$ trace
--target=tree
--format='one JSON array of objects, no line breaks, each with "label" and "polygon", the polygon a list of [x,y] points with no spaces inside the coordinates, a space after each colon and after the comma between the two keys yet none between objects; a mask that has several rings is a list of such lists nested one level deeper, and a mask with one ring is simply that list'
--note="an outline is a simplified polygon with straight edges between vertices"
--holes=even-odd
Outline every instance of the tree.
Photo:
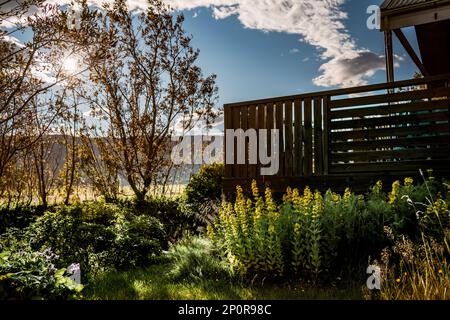
[{"label": "tree", "polygon": [[[102,139],[103,147],[98,148],[102,158],[111,166],[108,170],[123,173],[138,200],[143,200],[152,185],[156,183],[162,171],[168,167],[171,143],[170,138],[176,121],[181,118],[185,129],[192,127],[195,119],[207,119],[207,123],[215,117],[214,104],[217,93],[215,82],[215,74],[205,78],[196,63],[200,51],[191,48],[191,38],[186,35],[182,27],[184,19],[183,15],[173,16],[169,8],[158,0],[149,1],[149,9],[134,19],[123,0],[116,0],[112,6],[106,6],[104,15],[101,20],[84,22],[91,24],[87,30],[94,35],[89,49],[84,53],[89,64],[90,80],[89,87],[93,89],[83,96],[89,102],[93,114],[106,123],[102,127],[99,123],[94,130],[94,136]],[[104,39],[108,39],[110,45],[105,46]],[[103,52],[103,56],[98,56],[98,52]],[[95,38],[101,36],[101,40]]]},{"label": "tree", "polygon": [[[32,32],[32,38],[28,43],[20,44],[12,42],[9,36],[13,31],[0,31],[0,166],[0,177],[2,177],[6,167],[17,153],[30,147],[39,140],[41,136],[45,134],[60,111],[58,108],[52,108],[57,104],[34,103],[44,97],[48,99],[53,93],[49,92],[68,79],[61,65],[51,63],[48,49],[57,44],[62,44],[64,32],[64,19],[58,15],[57,7],[46,5],[41,5],[43,1],[35,1],[27,0],[18,2],[6,0],[0,3],[2,7],[0,18],[3,20],[9,17],[22,17],[32,5],[39,6],[43,12],[42,16],[37,15],[29,16],[26,25]],[[48,122],[38,128],[33,126],[39,118],[45,118]]]}]

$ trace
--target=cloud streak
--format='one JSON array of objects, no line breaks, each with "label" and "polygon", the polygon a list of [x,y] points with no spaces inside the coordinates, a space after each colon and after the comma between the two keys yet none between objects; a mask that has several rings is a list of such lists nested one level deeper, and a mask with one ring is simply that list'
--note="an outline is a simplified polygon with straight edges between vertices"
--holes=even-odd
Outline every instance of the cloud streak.
[{"label": "cloud streak", "polygon": [[359,48],[346,30],[343,22],[347,19],[347,15],[341,8],[346,0],[268,0],[264,1],[258,0],[165,0],[173,7],[180,10],[202,7],[212,7],[214,17],[219,20],[232,16],[236,16],[244,27],[270,32],[281,32],[300,35],[302,41],[314,46],[319,52],[319,56],[324,62],[319,69],[320,75],[313,79],[314,84],[321,86],[353,86],[367,84],[367,79],[372,76],[378,71],[385,69],[384,57],[373,53],[368,50]]},{"label": "cloud streak", "polygon": [[[367,80],[378,71],[385,69],[384,57],[371,52],[363,48],[359,48],[346,29],[344,23],[347,18],[347,13],[342,10],[342,6],[347,0],[196,0],[163,0],[175,10],[189,10],[203,7],[210,8],[214,17],[218,19],[224,19],[234,15],[245,28],[260,30],[267,32],[280,32],[299,35],[300,41],[308,43],[316,48],[319,56],[323,63],[318,70],[319,74],[312,82],[319,86],[353,86],[367,84]],[[130,10],[142,10],[146,8],[147,0],[128,0]],[[105,2],[111,3],[111,0],[88,0],[88,4],[99,5]],[[68,4],[73,0],[48,0],[48,3]]]}]

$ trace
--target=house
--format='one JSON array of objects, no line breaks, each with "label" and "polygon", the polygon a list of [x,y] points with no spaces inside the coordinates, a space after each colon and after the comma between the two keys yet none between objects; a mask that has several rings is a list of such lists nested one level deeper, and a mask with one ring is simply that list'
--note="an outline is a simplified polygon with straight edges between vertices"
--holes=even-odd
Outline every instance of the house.
[{"label": "house", "polygon": [[[406,176],[421,179],[419,170],[433,169],[434,175],[440,177],[450,177],[450,49],[450,0],[386,0],[381,7],[381,30],[385,36],[387,82],[380,84],[234,103],[225,105],[225,130],[244,129],[234,136],[225,135],[225,159],[232,159],[226,162],[224,184],[224,193],[233,193],[237,184],[248,190],[252,180],[256,180],[260,188],[268,186],[275,192],[284,192],[288,186],[301,188],[307,185],[314,189],[343,191],[347,186],[356,191],[365,191],[379,179],[387,185]],[[393,35],[398,39],[422,73],[422,77],[395,82],[394,66]],[[258,157],[256,163],[251,161],[250,152],[272,152],[271,148],[276,148],[275,154],[279,160],[279,170],[273,175],[261,175],[261,169],[265,166]],[[401,30],[405,27],[415,27],[420,53],[415,52]],[[255,129],[260,133],[267,134],[267,140],[258,135],[255,143],[249,136],[241,135],[249,129]],[[238,163],[238,152],[243,143],[245,155],[245,163]],[[275,128],[279,134],[276,145],[270,133]]]}]

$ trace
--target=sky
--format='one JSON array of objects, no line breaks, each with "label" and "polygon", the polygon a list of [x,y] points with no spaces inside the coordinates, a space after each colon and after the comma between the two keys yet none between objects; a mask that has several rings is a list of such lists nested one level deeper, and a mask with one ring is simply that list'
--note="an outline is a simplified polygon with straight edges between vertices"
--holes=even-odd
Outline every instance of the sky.
[{"label": "sky", "polygon": [[[295,22],[283,24],[274,23],[272,27],[270,19],[289,20],[281,14],[273,14],[269,12],[264,15],[247,18],[253,13],[241,12],[225,17],[218,17],[213,8],[198,7],[184,12],[186,19],[185,27],[187,32],[193,35],[193,45],[200,49],[200,65],[205,73],[217,73],[220,98],[219,104],[325,90],[333,88],[348,87],[382,82],[386,81],[384,55],[384,38],[381,31],[367,29],[366,22],[369,16],[366,12],[368,6],[372,4],[380,4],[382,1],[358,0],[338,1],[315,1],[326,3],[342,3],[335,14],[340,14],[348,16],[338,20],[342,25],[342,29],[329,32],[333,27],[331,21],[323,21],[325,15],[318,9],[317,17],[307,17],[312,26],[306,25],[306,29],[296,28]],[[399,43],[394,41],[394,51],[397,56],[396,80],[411,78],[417,69]],[[403,30],[418,53],[414,29]],[[298,3],[311,1],[251,1],[241,1],[258,3],[271,2],[276,7],[288,2]],[[299,19],[308,14],[300,13]],[[215,2],[211,1],[193,1],[194,2]],[[314,27],[323,23],[325,26]]]},{"label": "sky", "polygon": [[[369,5],[379,5],[383,2],[379,0],[164,0],[178,12],[182,12],[186,16],[185,31],[193,37],[192,45],[200,50],[199,64],[205,75],[213,73],[218,76],[219,97],[218,106],[233,102],[312,92],[334,88],[346,87],[385,82],[384,42],[383,35],[378,29],[370,30],[365,23],[370,15],[366,12]],[[393,45],[396,56],[396,80],[410,79],[417,69],[396,38]],[[413,47],[418,52],[414,29],[410,28],[403,30]],[[144,9],[146,0],[129,0],[130,9]],[[67,0],[61,1],[49,0],[48,2],[71,2]],[[89,0],[91,4],[102,0]],[[18,39],[23,40],[19,34]]]}]

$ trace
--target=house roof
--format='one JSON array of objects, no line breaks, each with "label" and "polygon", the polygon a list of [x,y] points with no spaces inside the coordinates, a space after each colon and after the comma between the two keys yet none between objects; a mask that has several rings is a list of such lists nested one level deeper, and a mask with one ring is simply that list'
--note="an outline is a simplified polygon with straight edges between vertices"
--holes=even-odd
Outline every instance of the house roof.
[{"label": "house roof", "polygon": [[436,22],[450,19],[450,0],[385,0],[380,7],[381,11],[381,30],[390,30]]},{"label": "house roof", "polygon": [[420,4],[426,2],[431,2],[428,0],[385,0],[381,6],[380,5],[381,10],[387,10],[403,8],[408,6],[412,6]]}]

